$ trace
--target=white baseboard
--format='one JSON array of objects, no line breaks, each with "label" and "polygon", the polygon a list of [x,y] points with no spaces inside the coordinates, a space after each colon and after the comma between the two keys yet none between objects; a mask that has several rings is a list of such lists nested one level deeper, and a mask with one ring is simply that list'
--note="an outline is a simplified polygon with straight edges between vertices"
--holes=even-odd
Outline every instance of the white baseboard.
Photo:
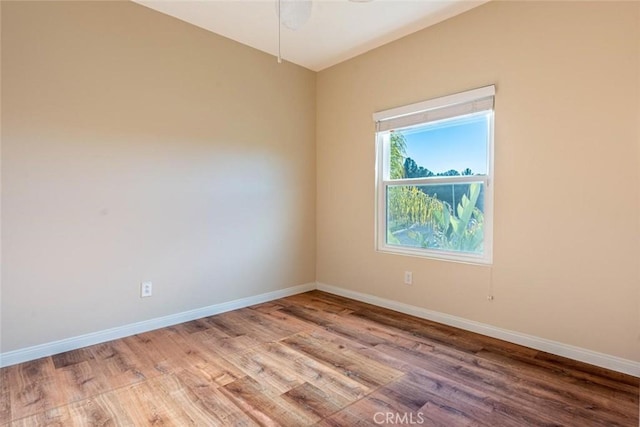
[{"label": "white baseboard", "polygon": [[640,362],[625,359],[521,333],[499,328],[486,324],[367,294],[353,291],[318,282],[305,284],[183,312],[83,335],[12,351],[0,354],[0,368],[36,359],[157,329],[281,298],[316,289],[400,312],[521,345],[638,377],[640,377]]},{"label": "white baseboard", "polygon": [[56,354],[137,334],[229,311],[281,298],[316,289],[316,283],[305,284],[222,303],[148,320],[61,340],[12,351],[0,354],[0,368]]},{"label": "white baseboard", "polygon": [[545,352],[583,362],[634,376],[640,377],[640,362],[633,361],[546,339],[495,327],[490,325],[418,307],[371,295],[333,286],[318,282],[317,289],[326,292],[378,306],[469,331],[521,345]]}]

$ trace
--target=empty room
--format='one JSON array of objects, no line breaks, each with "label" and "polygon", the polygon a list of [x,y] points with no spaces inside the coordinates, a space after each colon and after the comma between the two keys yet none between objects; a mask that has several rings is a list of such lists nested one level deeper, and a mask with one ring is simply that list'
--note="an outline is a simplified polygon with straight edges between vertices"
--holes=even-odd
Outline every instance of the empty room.
[{"label": "empty room", "polygon": [[374,426],[378,425],[471,426],[638,426],[640,366],[640,1],[270,0],[1,1],[0,426]]}]

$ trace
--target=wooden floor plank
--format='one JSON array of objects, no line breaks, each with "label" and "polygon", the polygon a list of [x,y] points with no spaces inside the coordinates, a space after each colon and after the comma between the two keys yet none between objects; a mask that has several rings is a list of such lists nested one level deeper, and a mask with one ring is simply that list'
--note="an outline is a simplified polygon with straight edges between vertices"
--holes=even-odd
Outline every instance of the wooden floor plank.
[{"label": "wooden floor plank", "polygon": [[[535,361],[542,361],[544,367],[554,367],[558,370],[572,374],[578,377],[594,383],[606,385],[611,384],[615,388],[619,388],[623,385],[626,385],[625,389],[631,392],[636,392],[638,382],[637,378],[596,366],[590,365],[563,357],[540,351],[535,354]],[[504,347],[496,346],[495,351]]]},{"label": "wooden floor plank", "polygon": [[332,313],[323,313],[321,310],[310,307],[297,306],[291,305],[292,306],[287,306],[279,311],[308,324],[311,326],[326,327],[334,323],[339,321],[341,317],[340,314]]},{"label": "wooden floor plank", "polygon": [[378,363],[348,349],[344,348],[339,344],[335,344],[314,334],[300,333],[281,341],[286,345],[315,359],[330,366],[334,369],[354,380],[368,387],[377,387],[386,384],[396,378],[400,377],[404,373]]},{"label": "wooden floor plank", "polygon": [[112,389],[141,382],[147,379],[162,374],[151,364],[147,364],[148,358],[143,354],[135,354],[124,340],[116,340],[105,343],[89,347],[95,357],[93,362],[96,370],[100,370],[109,383]]},{"label": "wooden floor plank", "polygon": [[163,351],[162,339],[159,335],[152,332],[146,332],[148,333],[138,334],[128,337],[122,339],[122,341],[132,353],[139,357],[143,354],[145,366],[153,367],[153,376],[160,374],[166,374],[172,372],[176,367],[172,364],[171,353],[167,354]]},{"label": "wooden floor plank", "polygon": [[11,405],[10,400],[11,398],[9,386],[9,369],[8,368],[4,369],[0,369],[0,425],[6,424],[10,422],[12,418],[11,409]]},{"label": "wooden floor plank", "polygon": [[60,427],[73,425],[68,406],[59,406],[61,407],[52,408],[27,417],[16,419],[11,423],[11,427]]},{"label": "wooden floor plank", "polygon": [[[478,364],[491,363],[489,370],[496,366],[501,370],[536,383],[540,388],[548,389],[549,385],[558,384],[559,388],[555,387],[555,392],[584,402],[588,405],[601,406],[608,406],[615,401],[615,406],[629,410],[637,405],[638,388],[624,383],[617,383],[613,380],[600,377],[597,383],[571,373],[567,373],[553,369],[546,369],[535,363],[531,363],[530,359],[521,359],[513,356],[507,357],[491,352],[478,352]],[[560,377],[563,381],[558,381]]]},{"label": "wooden floor plank", "polygon": [[70,403],[89,398],[100,394],[110,390],[109,382],[99,370],[94,368],[95,364],[90,363],[88,360],[63,367],[55,370],[56,379],[56,383],[60,385],[59,391],[63,396],[63,402]]},{"label": "wooden floor plank", "polygon": [[[556,394],[552,391],[557,386],[552,383],[539,384],[528,380],[522,376],[506,375],[499,370],[486,369],[477,363],[461,363],[456,359],[438,352],[430,352],[426,355],[404,349],[385,345],[377,346],[379,350],[403,358],[414,366],[426,371],[432,372],[451,378],[461,385],[467,387],[476,387],[480,384],[484,392],[496,399],[509,402],[511,407],[524,408],[529,406],[538,407],[543,407],[554,414],[554,418],[565,425],[572,425],[573,420],[582,418],[589,419],[594,415],[592,411],[593,406],[588,401],[580,400],[570,394],[560,390]],[[601,414],[603,421],[615,425],[624,425],[629,423],[632,419],[637,418],[637,408],[626,408],[628,410],[606,411]]]},{"label": "wooden floor plank", "polygon": [[342,410],[325,419],[320,425],[323,426],[348,426],[355,425],[359,426],[386,425],[411,425],[410,421],[419,422],[420,418],[416,412],[400,403],[390,401],[383,396],[377,393],[373,393]]},{"label": "wooden floor plank", "polygon": [[118,389],[114,392],[120,405],[131,418],[132,426],[155,425],[184,426],[189,425],[206,425],[210,418],[203,409],[197,406],[197,402],[184,397],[185,393],[180,393],[179,384],[172,374],[159,376],[140,383]]},{"label": "wooden floor plank", "polygon": [[51,357],[39,359],[10,367],[8,368],[8,379],[10,394],[11,413],[13,419],[18,419],[43,412],[56,407],[61,406],[65,403],[62,394],[59,392],[61,385],[56,382],[57,378]]},{"label": "wooden floor plank", "polygon": [[329,393],[309,383],[305,382],[283,394],[284,399],[289,401],[306,412],[313,414],[321,419],[329,416],[338,411],[349,404],[349,400],[337,394]]},{"label": "wooden floor plank", "polygon": [[133,426],[134,423],[124,405],[118,400],[116,392],[111,391],[88,399],[72,403],[65,408],[68,410],[70,421],[68,425],[81,426]]},{"label": "wooden floor plank", "polygon": [[231,336],[235,336],[248,335],[262,342],[277,340],[288,334],[287,332],[283,332],[276,329],[272,330],[262,320],[262,314],[257,312],[253,312],[249,309],[241,309],[232,312],[228,312],[221,315],[210,317],[206,319],[208,323]]},{"label": "wooden floor plank", "polygon": [[328,298],[326,293],[312,291],[307,293],[290,296],[283,299],[283,300],[291,304],[288,306],[304,307],[313,310],[318,310],[324,313],[331,314],[347,314],[353,312],[352,308],[341,301],[335,302]]},{"label": "wooden floor plank", "polygon": [[269,337],[273,342],[296,333],[309,330],[309,326],[304,323],[285,315],[279,316],[274,312],[267,314],[260,313],[247,308],[236,311],[242,317],[244,322],[252,328],[250,335],[254,336],[257,335],[260,337],[262,342],[266,342],[264,338]]},{"label": "wooden floor plank", "polygon": [[459,408],[450,414],[450,422],[454,422],[454,419],[463,418],[465,423],[470,422],[499,426],[511,426],[538,425],[552,422],[540,418],[536,412],[524,406],[509,405],[502,397],[493,395],[478,388],[467,386],[447,377],[423,370],[415,369],[410,373],[379,390],[380,393],[388,398],[402,402],[413,411],[420,412],[428,403],[430,408],[439,408],[436,413],[428,415],[432,419],[447,419],[443,410],[450,408]]},{"label": "wooden floor plank", "polygon": [[257,304],[249,307],[250,309],[263,313],[267,314],[278,310],[284,307],[284,305],[282,305],[276,302],[264,302],[266,303]]},{"label": "wooden floor plank", "polygon": [[355,401],[363,397],[371,391],[372,389],[364,385],[352,378],[338,371],[331,366],[328,366],[316,360],[279,343],[265,344],[266,354],[282,366],[287,366],[294,372],[304,381],[332,395],[334,400],[345,402],[345,405]]},{"label": "wooden floor plank", "polygon": [[258,426],[363,426],[386,425],[469,426],[603,426],[638,427],[638,378],[607,370],[326,293],[313,291],[1,369],[0,370],[0,426],[136,426],[149,425]]},{"label": "wooden floor plank", "polygon": [[[160,390],[168,406],[173,408],[172,415],[169,419],[173,422],[177,420],[184,420],[176,425],[190,425],[201,426],[215,424],[214,420],[218,418],[217,422],[221,425],[224,425],[225,420],[219,419],[216,414],[208,405],[204,405],[202,400],[188,387],[184,387],[180,380],[175,375],[171,374],[160,377],[154,379],[158,384],[151,383],[150,385],[156,396]],[[175,414],[179,414],[177,418]]]},{"label": "wooden floor plank", "polygon": [[358,316],[395,329],[404,331],[435,344],[441,344],[447,346],[454,347],[459,350],[473,353],[482,349],[482,343],[472,338],[468,334],[454,328],[450,328],[422,319],[412,317],[407,319],[398,318],[397,313],[389,311],[382,311],[378,309],[372,310],[361,310],[353,313],[353,316]]},{"label": "wooden floor plank", "polygon": [[282,324],[284,328],[285,328],[293,333],[302,332],[308,332],[317,329],[319,325],[311,323],[305,321],[289,315],[281,310],[278,310],[265,313],[268,318],[278,323]]},{"label": "wooden floor plank", "polygon": [[297,404],[287,399],[283,399],[277,391],[271,389],[267,386],[261,384],[249,377],[245,377],[223,387],[223,390],[229,394],[241,407],[245,408],[248,413],[256,417],[259,423],[280,425],[283,426],[303,426],[310,425],[320,420],[320,417],[301,407]]},{"label": "wooden floor plank", "polygon": [[52,356],[52,360],[55,368],[57,369],[62,368],[73,365],[78,363],[87,362],[95,359],[94,354],[87,347],[69,351]]},{"label": "wooden floor plank", "polygon": [[256,347],[244,352],[226,356],[225,358],[246,374],[264,386],[269,387],[275,390],[280,394],[284,393],[300,385],[304,382],[288,365],[282,365],[266,355],[266,351],[261,347]]},{"label": "wooden floor plank", "polygon": [[193,339],[198,341],[200,348],[204,351],[211,352],[220,356],[233,355],[233,354],[243,352],[260,345],[261,342],[247,335],[242,335],[234,337],[220,338],[212,338],[204,333],[197,333],[199,334],[194,334]]},{"label": "wooden floor plank", "polygon": [[[166,338],[164,348],[165,353],[169,353],[169,349],[173,349],[173,353],[170,359],[173,366],[179,369],[188,371],[198,376],[208,382],[210,381],[218,385],[225,385],[245,375],[244,373],[220,355],[229,354],[229,349],[225,347],[223,352],[220,348],[211,343],[209,336],[203,339],[197,333],[185,338],[182,334],[178,333],[173,330],[165,330],[165,336]],[[229,338],[234,340],[241,337]]]},{"label": "wooden floor plank", "polygon": [[208,382],[200,376],[195,373],[186,370],[176,372],[175,375],[186,388],[191,391],[199,403],[211,416],[208,425],[212,426],[216,425],[227,426],[253,426],[258,425],[253,419],[242,411],[238,406],[234,404],[226,394],[220,391],[217,384],[213,382]]}]

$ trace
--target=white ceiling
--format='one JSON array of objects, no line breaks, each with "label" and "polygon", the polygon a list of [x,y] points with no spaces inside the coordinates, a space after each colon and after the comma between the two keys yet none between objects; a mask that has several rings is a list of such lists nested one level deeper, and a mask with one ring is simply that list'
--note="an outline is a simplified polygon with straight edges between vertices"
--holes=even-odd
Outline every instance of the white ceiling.
[{"label": "white ceiling", "polygon": [[[376,0],[367,2],[343,0],[313,0],[311,17],[302,27],[295,31],[281,27],[281,50],[283,59],[315,71],[319,71],[372,49],[476,7],[489,0]],[[278,19],[276,11],[276,0],[135,0],[135,2],[273,55],[278,55]]]}]

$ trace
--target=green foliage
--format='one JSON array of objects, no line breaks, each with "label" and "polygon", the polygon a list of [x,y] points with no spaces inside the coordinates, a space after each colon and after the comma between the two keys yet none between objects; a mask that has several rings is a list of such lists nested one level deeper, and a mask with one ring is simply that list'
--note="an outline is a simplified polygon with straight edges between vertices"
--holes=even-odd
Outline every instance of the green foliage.
[{"label": "green foliage", "polygon": [[390,141],[390,179],[401,179],[405,177],[404,168],[404,159],[406,155],[406,140],[403,134],[395,132],[391,132]]},{"label": "green foliage", "polygon": [[445,216],[441,218],[440,228],[441,232],[440,237],[440,243],[442,248],[469,252],[478,252],[482,250],[483,236],[484,217],[482,213],[476,206],[477,201],[480,194],[481,186],[479,183],[472,183],[469,187],[469,197],[465,194],[456,209],[456,215],[448,215],[448,224]]},{"label": "green foliage", "polygon": [[405,159],[404,164],[405,178],[415,178],[428,177],[435,176],[433,172],[421,166],[418,166],[413,159],[409,157]]},{"label": "green foliage", "polygon": [[445,172],[439,173],[438,172],[437,176],[460,176],[460,173],[457,171],[453,169],[451,169]]},{"label": "green foliage", "polygon": [[[389,187],[387,197],[388,222],[387,243],[395,245],[407,245],[398,237],[402,235],[411,242],[410,246],[479,253],[482,249],[484,233],[484,217],[477,205],[481,190],[481,183],[468,184],[468,194],[464,194],[454,210],[451,204],[438,198],[437,194],[429,195],[425,190],[415,186],[399,186]],[[406,139],[402,134],[392,131],[390,139],[390,179],[412,178],[434,176],[434,173],[416,164],[414,160],[406,157]],[[438,173],[437,176],[460,176],[459,172],[452,169],[446,172]],[[472,175],[471,169],[467,168],[461,174]]]},{"label": "green foliage", "polygon": [[439,200],[424,193],[418,187],[412,186],[389,187],[387,201],[389,218],[393,218],[396,228],[404,228],[413,225],[426,225],[431,224],[436,220],[437,215],[441,215],[445,205]]}]

